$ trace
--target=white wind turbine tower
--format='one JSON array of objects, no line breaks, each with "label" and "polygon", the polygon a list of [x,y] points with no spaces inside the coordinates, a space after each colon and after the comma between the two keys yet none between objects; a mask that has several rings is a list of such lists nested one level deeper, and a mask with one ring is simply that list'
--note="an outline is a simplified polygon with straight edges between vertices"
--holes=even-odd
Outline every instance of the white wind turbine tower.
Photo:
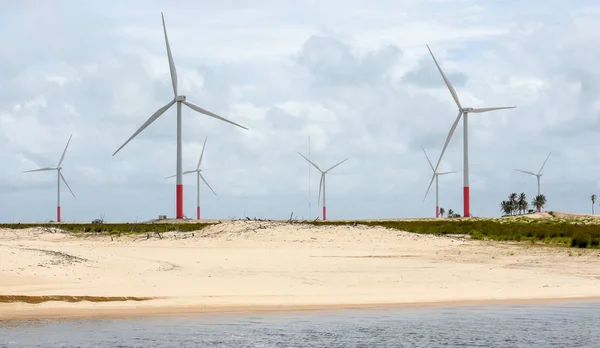
[{"label": "white wind turbine tower", "polygon": [[[200,181],[201,179],[216,196],[217,196],[216,192],[212,188],[205,179],[202,175],[200,167],[202,162],[204,152],[207,139],[206,136],[203,146],[198,164],[195,170],[191,170],[183,172],[182,174],[186,174],[197,173],[197,219],[200,220]],[[173,175],[166,178],[165,179],[171,178],[177,175]]]},{"label": "white wind turbine tower", "polygon": [[62,173],[62,164],[68,147],[72,136],[71,134],[68,141],[66,146],[58,163],[57,167],[48,167],[32,170],[25,171],[22,173],[33,172],[44,171],[48,171],[57,170],[57,222],[61,222],[61,218],[60,195],[60,181],[62,180],[69,190],[75,199],[77,198],[75,196]]},{"label": "white wind turbine tower", "polygon": [[[542,171],[545,165],[551,154],[551,152],[550,152],[537,174],[529,171],[527,171],[516,169],[515,170],[523,173],[528,174],[535,176],[536,176],[537,180],[538,193],[538,197],[541,193],[540,180],[542,175]],[[540,207],[538,207],[538,212],[541,212]]]},{"label": "white wind turbine tower", "polygon": [[244,129],[248,129],[247,128],[200,107],[186,100],[186,96],[178,94],[177,85],[177,75],[169,43],[163,14],[161,13],[165,40],[174,95],[174,98],[165,105],[157,110],[122,146],[113,153],[113,157],[117,153],[129,142],[165,112],[173,105],[177,102],[177,135],[176,186],[176,218],[181,220],[184,216],[183,202],[182,163],[182,104],[187,106],[193,110],[205,115],[224,121]]},{"label": "white wind turbine tower", "polygon": [[468,114],[473,113],[480,113],[498,110],[516,108],[516,106],[502,107],[475,108],[469,107],[463,107],[460,102],[457,93],[439,65],[428,45],[426,45],[437,67],[459,110],[457,117],[453,124],[447,137],[443,148],[437,163],[434,169],[434,174],[431,179],[425,198],[435,178],[435,172],[436,173],[443,156],[443,155],[462,116],[463,118],[463,172],[463,179],[464,183],[463,187],[464,211],[464,217],[470,217],[470,198],[469,175],[468,152]]},{"label": "white wind turbine tower", "polygon": [[436,202],[436,218],[439,218],[439,193],[438,184],[439,184],[438,180],[440,175],[445,175],[453,173],[456,173],[456,171],[448,172],[436,172],[436,171],[431,162],[424,148],[422,147],[421,147],[432,170],[435,178]]},{"label": "white wind turbine tower", "polygon": [[341,164],[349,159],[350,158],[347,158],[324,171],[320,169],[320,167],[315,164],[315,163],[311,161],[299,152],[300,155],[317,169],[321,172],[320,184],[319,189],[318,200],[318,204],[320,204],[321,192],[322,190],[323,194],[323,214],[322,218],[325,222],[327,216],[326,209],[326,199],[325,178],[326,174],[334,168]]}]

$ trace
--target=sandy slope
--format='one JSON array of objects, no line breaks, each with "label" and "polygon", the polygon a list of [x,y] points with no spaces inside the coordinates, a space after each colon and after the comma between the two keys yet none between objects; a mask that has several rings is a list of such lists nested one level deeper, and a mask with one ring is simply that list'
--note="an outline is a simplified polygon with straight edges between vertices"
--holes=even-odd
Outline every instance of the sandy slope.
[{"label": "sandy slope", "polygon": [[112,238],[105,236],[81,238],[58,232],[53,233],[39,229],[20,230],[0,230],[0,295],[67,295],[160,297],[155,300],[140,302],[80,303],[45,302],[40,304],[0,303],[0,318],[51,316],[158,313],[210,310],[272,308],[317,308],[323,306],[336,306],[522,299],[600,297],[600,251],[535,246],[522,244],[472,241],[458,237],[437,237],[362,226],[312,226],[271,222],[237,221],[219,224],[193,233],[170,233],[148,239],[144,236]]}]

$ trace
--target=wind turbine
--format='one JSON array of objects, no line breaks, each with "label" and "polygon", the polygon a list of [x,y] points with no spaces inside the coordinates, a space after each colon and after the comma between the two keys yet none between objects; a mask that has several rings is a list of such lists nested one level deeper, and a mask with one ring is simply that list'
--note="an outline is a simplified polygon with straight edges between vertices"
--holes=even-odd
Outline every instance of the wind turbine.
[{"label": "wind turbine", "polygon": [[426,45],[437,67],[459,110],[457,117],[453,124],[447,137],[443,148],[437,163],[434,169],[434,174],[431,179],[425,198],[436,176],[435,175],[444,154],[461,117],[463,117],[463,172],[463,179],[464,183],[463,187],[464,207],[464,217],[470,217],[470,196],[469,175],[468,152],[468,113],[482,113],[497,110],[516,108],[516,106],[502,107],[475,108],[469,107],[463,107],[460,102],[457,93],[439,65],[428,45]]},{"label": "wind turbine", "polygon": [[438,173],[434,168],[424,148],[422,147],[421,147],[432,170],[434,174],[436,189],[435,187],[436,193],[436,218],[439,218],[439,196],[438,183],[438,179],[440,175],[445,175],[453,173],[456,173],[456,171],[448,172],[442,172]]},{"label": "wind turbine", "polygon": [[325,222],[327,216],[326,211],[325,177],[326,174],[334,168],[341,164],[349,159],[350,158],[347,158],[324,171],[322,169],[299,152],[298,152],[301,156],[321,172],[321,176],[319,189],[318,200],[318,204],[320,204],[321,193],[321,189],[323,193],[323,219]]},{"label": "wind turbine", "polygon": [[186,96],[178,94],[177,85],[177,75],[169,43],[163,14],[161,13],[162,21],[168,59],[174,95],[174,98],[165,105],[160,108],[117,150],[113,153],[113,157],[117,153],[128,143],[165,112],[173,105],[177,102],[177,145],[176,178],[176,218],[181,220],[184,216],[183,209],[182,156],[182,104],[187,106],[193,110],[200,113],[229,123],[244,129],[248,129],[247,128],[209,111],[202,108],[186,100]]},{"label": "wind turbine", "polygon": [[[217,196],[216,192],[214,191],[202,175],[200,167],[202,162],[204,152],[207,139],[207,137],[206,136],[203,146],[198,164],[196,169],[183,172],[182,174],[198,173],[197,174],[197,219],[200,220],[200,178],[204,182],[213,193]],[[171,178],[176,176],[177,175],[173,175],[166,178],[165,179]]]},{"label": "wind turbine", "polygon": [[[540,186],[540,179],[542,175],[541,173],[545,165],[551,154],[551,152],[550,152],[537,174],[529,171],[527,171],[516,169],[515,170],[523,173],[528,174],[535,176],[536,176],[537,180],[538,192],[538,197],[541,193]],[[542,211],[541,210],[539,206],[538,208],[538,212]]]},{"label": "wind turbine", "polygon": [[69,190],[75,199],[77,198],[75,196],[62,173],[62,164],[68,147],[71,139],[73,134],[71,134],[65,148],[59,161],[57,167],[47,167],[33,170],[23,171],[23,173],[31,172],[48,171],[57,170],[57,222],[61,222],[61,217],[60,196],[60,181],[62,180]]}]

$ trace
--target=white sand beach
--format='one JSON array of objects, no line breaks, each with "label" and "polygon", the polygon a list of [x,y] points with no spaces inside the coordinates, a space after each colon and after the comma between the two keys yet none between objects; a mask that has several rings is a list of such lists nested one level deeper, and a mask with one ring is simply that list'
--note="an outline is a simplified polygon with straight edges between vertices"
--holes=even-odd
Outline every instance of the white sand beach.
[{"label": "white sand beach", "polygon": [[158,235],[87,236],[83,237],[48,229],[0,230],[0,295],[51,296],[151,297],[147,301],[95,302],[48,301],[39,303],[0,302],[0,319],[56,317],[127,316],[211,311],[346,308],[377,306],[488,303],[508,301],[553,301],[571,299],[600,299],[600,250],[575,249],[519,243],[477,241],[458,236],[422,235],[377,227],[355,226],[316,226],[278,222],[235,221],[221,223],[196,232],[165,233]]}]

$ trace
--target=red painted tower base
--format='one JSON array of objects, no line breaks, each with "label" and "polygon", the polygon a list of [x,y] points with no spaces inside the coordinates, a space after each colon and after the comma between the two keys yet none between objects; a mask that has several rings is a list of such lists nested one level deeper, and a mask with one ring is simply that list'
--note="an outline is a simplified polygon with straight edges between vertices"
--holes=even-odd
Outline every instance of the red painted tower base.
[{"label": "red painted tower base", "polygon": [[439,206],[436,206],[436,218],[439,218]]},{"label": "red painted tower base", "polygon": [[470,211],[470,188],[468,187],[464,187],[464,192],[463,190],[464,198],[464,217],[469,217],[471,216]]},{"label": "red painted tower base", "polygon": [[61,207],[59,206],[57,206],[57,222],[61,222]]},{"label": "red painted tower base", "polygon": [[176,185],[176,218],[178,219],[182,219],[184,218],[183,205],[183,185]]},{"label": "red painted tower base", "polygon": [[325,221],[327,219],[326,212],[326,208],[327,207],[323,206],[323,220]]},{"label": "red painted tower base", "polygon": [[541,207],[537,207],[537,212],[541,212]]},{"label": "red painted tower base", "polygon": [[197,206],[197,219],[200,220],[200,206]]}]

